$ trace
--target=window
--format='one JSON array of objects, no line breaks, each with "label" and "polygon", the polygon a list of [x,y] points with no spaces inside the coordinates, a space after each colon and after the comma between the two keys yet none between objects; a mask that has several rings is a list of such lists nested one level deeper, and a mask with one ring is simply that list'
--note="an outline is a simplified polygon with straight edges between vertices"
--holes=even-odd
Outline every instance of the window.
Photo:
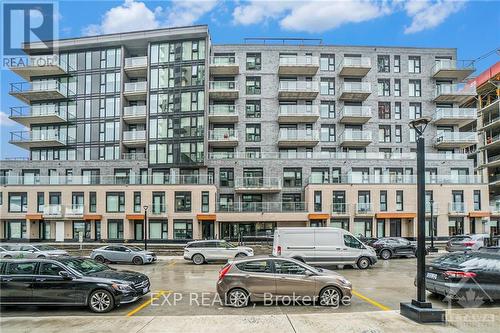
[{"label": "window", "polygon": [[391,142],[391,126],[389,125],[380,125],[379,128],[379,142],[382,142],[387,143]]},{"label": "window", "polygon": [[286,187],[301,187],[302,185],[302,169],[300,168],[284,168],[283,171],[283,186]]},{"label": "window", "polygon": [[174,230],[174,239],[192,239],[193,237],[192,225],[192,221],[190,220],[174,220],[173,226]]},{"label": "window", "polygon": [[421,103],[409,103],[409,118],[412,119],[417,119],[422,117],[422,108]]},{"label": "window", "polygon": [[400,73],[400,67],[401,69],[400,62],[400,57],[399,55],[395,55],[394,58],[394,73]]},{"label": "window", "polygon": [[221,168],[219,172],[219,185],[222,187],[234,187],[234,169],[232,168]]},{"label": "window", "polygon": [[408,72],[411,73],[421,73],[421,60],[419,56],[409,56],[408,61]]},{"label": "window", "polygon": [[208,191],[204,191],[202,192],[201,203],[201,210],[204,214],[205,213],[209,212],[209,193]]},{"label": "window", "polygon": [[378,82],[378,96],[390,96],[390,79],[379,79]]},{"label": "window", "polygon": [[38,192],[37,195],[37,212],[41,213],[42,211],[43,213],[44,205],[44,192]]},{"label": "window", "polygon": [[314,211],[317,212],[321,212],[322,210],[322,192],[320,191],[314,191]]},{"label": "window", "polygon": [[191,192],[175,192],[175,211],[178,212],[191,212]]},{"label": "window", "polygon": [[321,126],[320,133],[320,137],[321,141],[326,142],[334,142],[336,141],[335,124],[322,124]]},{"label": "window", "polygon": [[247,77],[246,82],[246,94],[249,95],[256,95],[261,94],[261,78],[259,77]]},{"label": "window", "polygon": [[401,102],[395,102],[394,107],[394,118],[397,120],[401,120]]},{"label": "window", "polygon": [[73,229],[72,238],[76,240],[77,240],[81,237],[80,236],[81,234],[84,239],[90,239],[90,224],[91,223],[74,221],[73,224]]},{"label": "window", "polygon": [[165,200],[165,193],[163,192],[153,192],[152,195],[152,214],[158,214],[165,213],[166,209]]},{"label": "window", "polygon": [[125,196],[124,192],[109,192],[107,193],[106,194],[106,211],[111,213],[115,212],[124,212],[125,210]]},{"label": "window", "polygon": [[137,213],[141,212],[141,192],[134,192],[134,212]]},{"label": "window", "polygon": [[244,272],[261,273],[272,273],[270,262],[271,261],[265,260],[261,260],[263,261],[250,261],[245,263],[237,264],[238,269],[244,271]]},{"label": "window", "polygon": [[380,191],[380,210],[383,211],[387,211],[387,191],[383,190],[385,191]]},{"label": "window", "polygon": [[323,95],[334,95],[335,93],[335,78],[321,78],[320,85],[320,94]]},{"label": "window", "polygon": [[379,55],[377,56],[378,72],[381,73],[389,73],[390,71],[390,56],[388,55]]},{"label": "window", "polygon": [[261,140],[261,129],[260,124],[247,124],[246,127],[246,141],[249,142],[260,142]]},{"label": "window", "polygon": [[332,196],[332,212],[337,213],[346,213],[347,209],[346,204],[346,192],[344,191],[333,191]]},{"label": "window", "polygon": [[396,125],[395,128],[395,142],[397,143],[401,143],[402,141],[402,129],[401,125]]},{"label": "window", "polygon": [[65,271],[66,270],[62,267],[56,264],[52,263],[42,263],[40,269],[39,275],[58,276],[61,271]]},{"label": "window", "polygon": [[344,242],[347,247],[354,248],[362,249],[364,248],[363,244],[354,237],[353,236],[348,234],[344,234]]},{"label": "window", "polygon": [[9,200],[8,205],[8,211],[11,212],[27,212],[27,193],[9,193],[8,196]]},{"label": "window", "polygon": [[419,80],[409,80],[409,96],[412,97],[421,97],[421,81]]},{"label": "window", "polygon": [[296,263],[288,261],[280,260],[276,260],[274,261],[275,267],[275,273],[277,274],[298,275],[304,275],[307,270],[306,268]]},{"label": "window", "polygon": [[11,262],[7,264],[7,268],[5,270],[5,274],[8,275],[33,275],[35,274],[35,270],[37,263],[35,262],[21,262],[17,263],[15,262]]},{"label": "window", "polygon": [[474,190],[473,196],[474,204],[474,210],[477,211],[481,210],[481,191],[479,190]]},{"label": "window", "polygon": [[321,54],[320,59],[320,70],[323,71],[335,71],[335,58],[334,54]]},{"label": "window", "polygon": [[378,105],[378,111],[379,119],[391,119],[391,106],[390,102],[379,102]]},{"label": "window", "polygon": [[394,96],[399,97],[401,96],[401,80],[399,79],[395,79],[394,82]]},{"label": "window", "polygon": [[259,100],[247,100],[246,103],[246,117],[249,118],[261,118],[261,101]]},{"label": "window", "polygon": [[328,118],[332,119],[335,118],[335,102],[333,101],[321,101],[320,108],[320,112],[321,118]]},{"label": "window", "polygon": [[403,211],[404,206],[403,201],[403,191],[401,190],[397,190],[396,193],[396,210],[399,211]]},{"label": "window", "polygon": [[123,239],[123,220],[119,220],[111,219],[112,220],[108,220],[108,239],[111,240],[118,240]]},{"label": "window", "polygon": [[96,192],[90,192],[89,195],[89,212],[94,213],[96,212],[97,198]]},{"label": "window", "polygon": [[246,58],[246,69],[249,70],[261,70],[261,53],[247,53]]}]

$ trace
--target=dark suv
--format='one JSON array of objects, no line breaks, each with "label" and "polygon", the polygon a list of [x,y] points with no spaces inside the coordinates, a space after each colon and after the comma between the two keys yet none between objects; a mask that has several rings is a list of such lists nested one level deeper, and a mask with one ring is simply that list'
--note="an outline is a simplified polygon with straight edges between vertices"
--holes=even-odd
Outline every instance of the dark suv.
[{"label": "dark suv", "polygon": [[130,271],[120,271],[113,269],[106,265],[87,258],[59,257],[60,258],[37,259],[5,259],[0,261],[0,305],[49,305],[88,306],[92,311],[100,313],[108,312],[120,304],[133,302],[149,292],[150,282],[146,275]]},{"label": "dark suv", "polygon": [[414,256],[416,252],[416,245],[406,239],[399,237],[384,237],[376,240],[368,244],[373,247],[380,258],[384,260],[387,260],[393,257],[410,256]]}]

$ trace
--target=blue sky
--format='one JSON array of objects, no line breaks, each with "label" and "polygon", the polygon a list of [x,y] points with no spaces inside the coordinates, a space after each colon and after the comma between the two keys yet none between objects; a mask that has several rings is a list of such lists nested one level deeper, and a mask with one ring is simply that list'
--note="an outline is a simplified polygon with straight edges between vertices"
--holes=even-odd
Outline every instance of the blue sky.
[{"label": "blue sky", "polygon": [[[390,0],[381,1],[359,0],[325,1],[225,1],[218,0],[192,1],[140,1],[136,0],[114,1],[78,1],[68,0],[57,2],[59,12],[56,16],[60,38],[163,27],[208,23],[213,43],[241,43],[245,37],[291,37],[322,38],[325,44],[434,47],[457,47],[459,59],[470,60],[477,58],[500,46],[500,1]],[[8,144],[10,131],[23,130],[22,126],[8,120],[10,106],[22,106],[20,102],[8,95],[9,83],[23,80],[14,74],[1,69],[0,158],[20,156],[27,156],[27,152]],[[495,53],[476,63],[477,74],[500,60],[499,54]]]}]

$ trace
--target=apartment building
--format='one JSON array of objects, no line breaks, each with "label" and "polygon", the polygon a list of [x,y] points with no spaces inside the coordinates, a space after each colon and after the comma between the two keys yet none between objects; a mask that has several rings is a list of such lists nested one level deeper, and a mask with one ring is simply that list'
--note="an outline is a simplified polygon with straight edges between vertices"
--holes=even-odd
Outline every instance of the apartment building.
[{"label": "apartment building", "polygon": [[140,241],[144,236],[144,211],[147,206],[148,238],[159,242],[204,238],[237,239],[270,235],[279,226],[338,226],[364,236],[400,236],[412,238],[416,235],[416,157],[415,134],[407,123],[424,115],[434,119],[425,131],[428,223],[437,238],[461,233],[499,231],[491,229],[488,184],[462,149],[478,142],[477,132],[467,129],[477,116],[474,107],[464,107],[476,94],[474,85],[461,83],[475,70],[471,65],[456,60],[456,49],[289,44],[285,39],[279,45],[250,40],[238,45],[212,45],[207,26],[194,26],[69,39],[56,41],[58,62],[47,67],[35,65],[50,55],[36,54],[36,44],[24,47],[33,62],[29,66],[11,69],[27,81],[10,86],[10,94],[28,106],[12,106],[10,118],[28,127],[27,131],[11,133],[11,143],[29,150],[29,160],[4,160],[0,169],[2,192],[0,239],[72,241],[83,235],[85,240]]}]

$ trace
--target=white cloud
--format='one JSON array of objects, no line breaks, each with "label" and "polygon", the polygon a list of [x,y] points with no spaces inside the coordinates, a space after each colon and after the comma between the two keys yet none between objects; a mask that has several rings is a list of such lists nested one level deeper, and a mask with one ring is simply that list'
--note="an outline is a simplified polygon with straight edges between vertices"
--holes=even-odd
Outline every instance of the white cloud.
[{"label": "white cloud", "polygon": [[0,127],[8,127],[15,126],[16,124],[16,122],[15,122],[9,118],[9,117],[5,112],[1,111],[0,112]]},{"label": "white cloud", "polygon": [[451,15],[457,12],[463,8],[465,4],[465,1],[438,0],[439,1],[421,0],[409,0],[405,5],[405,9],[408,16],[412,18],[411,24],[405,28],[404,33],[409,34],[419,32],[428,29],[434,28],[442,23]]},{"label": "white cloud", "polygon": [[171,1],[169,7],[165,7],[158,6],[152,10],[146,6],[144,2],[133,0],[125,0],[123,4],[108,10],[102,17],[100,23],[89,25],[82,29],[82,35],[92,35],[131,31],[155,29],[160,27],[181,26],[192,25],[201,17],[214,9],[218,2],[217,0],[209,0],[189,1],[175,0]]}]

